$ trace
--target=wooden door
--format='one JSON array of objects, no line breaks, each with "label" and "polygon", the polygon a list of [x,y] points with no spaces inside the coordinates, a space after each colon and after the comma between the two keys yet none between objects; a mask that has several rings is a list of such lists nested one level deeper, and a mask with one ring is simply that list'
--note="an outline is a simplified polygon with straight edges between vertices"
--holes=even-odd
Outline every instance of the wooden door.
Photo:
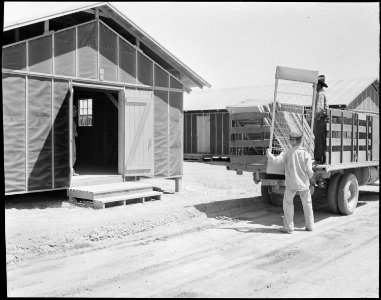
[{"label": "wooden door", "polygon": [[153,91],[126,90],[124,98],[123,128],[124,150],[124,175],[128,177],[135,176],[143,176],[152,177],[153,175],[154,150],[153,127]]},{"label": "wooden door", "polygon": [[197,115],[197,153],[210,153],[210,115]]}]

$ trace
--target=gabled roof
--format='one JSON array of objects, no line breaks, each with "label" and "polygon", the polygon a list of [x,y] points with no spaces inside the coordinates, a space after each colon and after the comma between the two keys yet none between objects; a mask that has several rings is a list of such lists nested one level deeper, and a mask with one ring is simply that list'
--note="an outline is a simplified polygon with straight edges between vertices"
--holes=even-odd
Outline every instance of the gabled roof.
[{"label": "gabled roof", "polygon": [[217,110],[226,109],[227,106],[230,106],[248,99],[255,99],[258,101],[258,105],[267,103],[273,101],[274,93],[274,84],[267,85],[233,88],[215,89],[211,89],[203,91],[194,91],[188,95],[184,95],[184,111],[193,110]]},{"label": "gabled roof", "polygon": [[[273,102],[274,98],[275,80],[273,84],[245,87],[218,89],[211,89],[203,91],[195,91],[188,95],[184,95],[184,111],[209,110],[219,110],[224,109],[228,106],[240,105],[245,104],[261,105]],[[361,78],[353,79],[328,81],[327,83],[329,87],[324,89],[325,91],[329,105],[345,105],[347,106],[354,100],[368,87],[373,84],[378,91],[379,80],[373,77],[371,78]]]},{"label": "gabled roof", "polygon": [[115,21],[136,37],[154,52],[171,65],[180,73],[180,79],[188,88],[195,87],[211,87],[210,83],[197,74],[191,69],[165,48],[158,42],[143,30],[111,4],[108,2],[98,2],[90,4],[82,4],[74,7],[68,8],[48,14],[37,17],[27,19],[20,21],[14,21],[4,24],[3,30],[6,31],[59,17],[72,14],[78,12],[84,11],[93,13],[93,9],[99,8],[100,14],[113,19]]},{"label": "gabled roof", "polygon": [[378,91],[379,80],[376,78],[359,78],[351,80],[336,80],[328,84],[328,88],[325,88],[325,92],[327,96],[328,102],[331,105],[348,105],[354,100],[368,87],[373,84]]}]

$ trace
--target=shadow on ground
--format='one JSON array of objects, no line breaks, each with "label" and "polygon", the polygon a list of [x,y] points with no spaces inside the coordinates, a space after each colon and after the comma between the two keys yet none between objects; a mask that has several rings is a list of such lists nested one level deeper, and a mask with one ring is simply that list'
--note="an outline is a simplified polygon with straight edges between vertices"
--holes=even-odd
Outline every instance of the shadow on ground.
[{"label": "shadow on ground", "polygon": [[39,192],[34,193],[14,195],[9,195],[5,196],[5,209],[36,209],[57,208],[61,208],[63,205],[63,203],[68,201],[68,198],[66,194],[66,190],[57,190],[53,191]]},{"label": "shadow on ground", "polygon": [[[269,203],[260,196],[256,197],[248,198],[231,199],[200,204],[193,206],[198,210],[206,214],[208,218],[213,218],[221,220],[244,221],[250,224],[265,226],[264,228],[254,228],[249,226],[245,227],[230,227],[233,229],[242,232],[280,233],[278,228],[274,228],[273,225],[283,226],[283,208],[275,206]],[[316,223],[328,218],[340,218],[345,216],[330,212],[325,195],[320,193],[319,197],[314,198],[313,203],[314,219]],[[294,217],[295,231],[304,230],[304,216],[302,204],[300,199],[295,196],[294,203]],[[368,201],[374,201],[379,200],[378,192],[360,192],[359,201],[358,200],[357,208],[367,204]]]}]

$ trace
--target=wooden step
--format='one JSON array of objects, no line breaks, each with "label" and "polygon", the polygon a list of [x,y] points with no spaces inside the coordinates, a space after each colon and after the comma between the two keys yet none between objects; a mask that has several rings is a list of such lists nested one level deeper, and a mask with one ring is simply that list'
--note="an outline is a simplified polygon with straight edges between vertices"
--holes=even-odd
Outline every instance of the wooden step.
[{"label": "wooden step", "polygon": [[151,192],[153,189],[152,185],[147,183],[133,182],[123,182],[119,183],[115,183],[94,185],[89,186],[69,187],[66,194],[70,197],[92,200],[109,197],[121,195],[128,195],[140,192]]},{"label": "wooden step", "polygon": [[71,187],[79,187],[84,186],[95,185],[104,184],[119,183],[123,182],[123,178],[122,175],[82,175],[78,176],[73,176],[71,182]]},{"label": "wooden step", "polygon": [[136,182],[127,182],[103,184],[73,187],[67,188],[67,193],[70,202],[75,199],[89,200],[93,202],[94,208],[105,208],[107,203],[122,204],[126,204],[126,201],[130,200],[139,199],[143,202],[148,198],[160,199],[160,196],[164,193],[153,190],[153,185],[147,182],[143,183],[134,181]]},{"label": "wooden step", "polygon": [[133,193],[135,194],[126,195],[110,196],[110,197],[98,199],[93,201],[94,208],[100,209],[104,209],[107,203],[116,203],[120,204],[125,205],[128,200],[142,199],[141,200],[141,202],[144,203],[146,198],[154,198],[158,200],[160,200],[160,196],[164,193],[155,191],[150,191],[152,192]]}]

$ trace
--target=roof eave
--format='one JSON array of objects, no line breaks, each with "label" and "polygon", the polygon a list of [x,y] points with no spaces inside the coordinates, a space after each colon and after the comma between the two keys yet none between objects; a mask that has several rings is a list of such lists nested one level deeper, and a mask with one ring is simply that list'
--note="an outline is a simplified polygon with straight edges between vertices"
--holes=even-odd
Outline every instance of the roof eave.
[{"label": "roof eave", "polygon": [[66,15],[99,7],[105,14],[117,19],[117,21],[127,28],[133,34],[169,63],[180,72],[183,78],[179,79],[184,83],[189,91],[193,87],[198,87],[202,89],[204,86],[210,88],[212,85],[198,75],[175,56],[161,45],[142,29],[129,19],[109,2],[100,2],[89,5],[84,5],[75,7],[46,16],[20,21],[14,23],[3,28],[4,32],[10,30],[35,23],[44,21]]},{"label": "roof eave", "polygon": [[34,23],[41,22],[51,19],[70,14],[98,7],[103,6],[107,3],[104,2],[99,2],[94,4],[77,6],[69,9],[45,16],[41,17],[26,19],[28,20],[17,21],[14,23],[7,26],[4,26],[3,31],[6,31],[29,25]]},{"label": "roof eave", "polygon": [[204,86],[210,88],[211,84],[199,76],[192,70],[178,59],[174,54],[170,52],[166,49],[158,42],[137,25],[123,14],[118,9],[108,2],[105,5],[105,13],[111,15],[116,14],[118,21],[128,28],[130,32],[134,34],[139,39],[166,60],[177,69],[179,70],[181,74],[189,79],[194,85],[188,85],[189,88],[194,87],[198,87],[203,88]]}]

